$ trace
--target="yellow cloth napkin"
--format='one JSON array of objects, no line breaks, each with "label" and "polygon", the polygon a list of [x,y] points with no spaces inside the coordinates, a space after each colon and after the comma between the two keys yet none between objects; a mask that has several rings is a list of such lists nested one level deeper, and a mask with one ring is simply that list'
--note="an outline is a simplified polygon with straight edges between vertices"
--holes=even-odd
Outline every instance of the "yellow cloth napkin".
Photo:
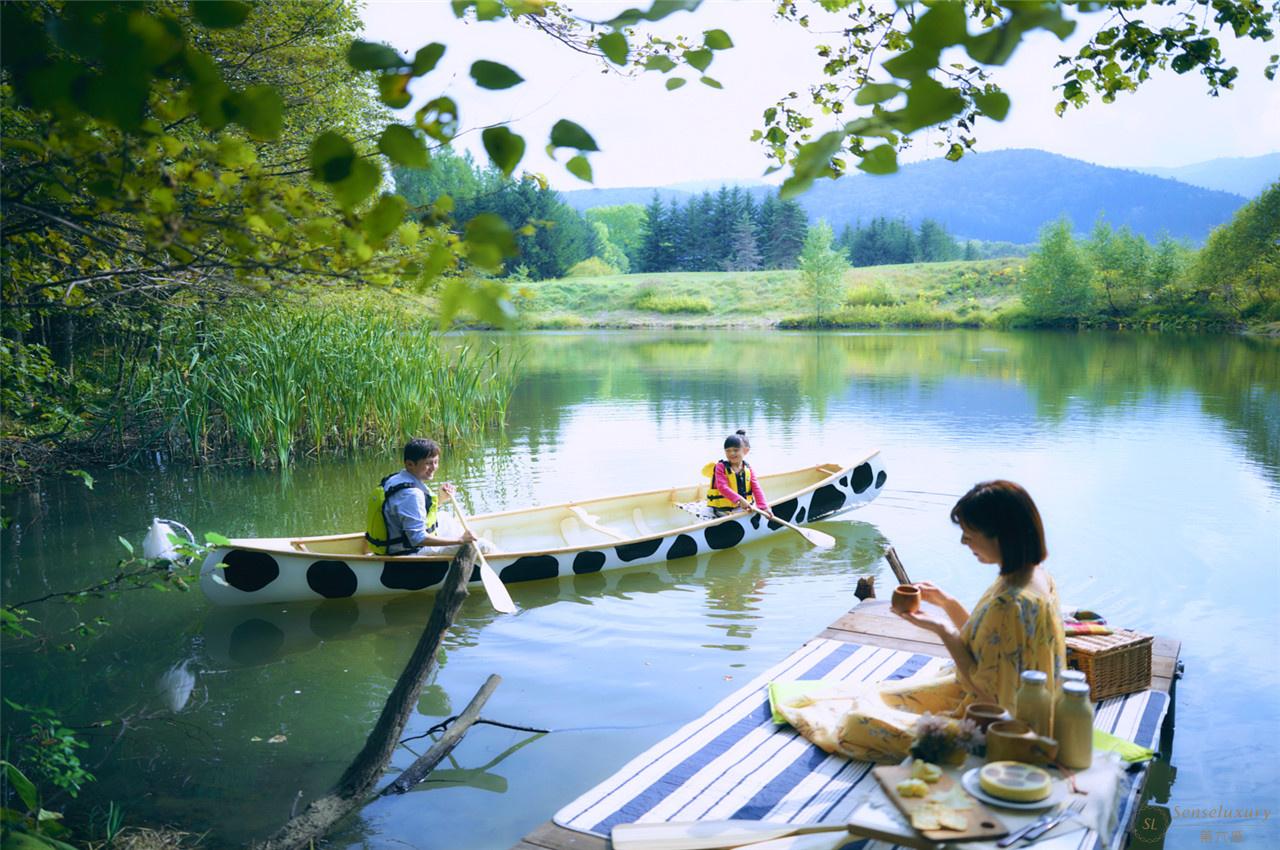
[{"label": "yellow cloth napkin", "polygon": [[1155,756],[1155,752],[1150,749],[1095,728],[1093,732],[1093,746],[1095,750],[1117,752],[1125,762],[1136,762],[1148,760]]}]

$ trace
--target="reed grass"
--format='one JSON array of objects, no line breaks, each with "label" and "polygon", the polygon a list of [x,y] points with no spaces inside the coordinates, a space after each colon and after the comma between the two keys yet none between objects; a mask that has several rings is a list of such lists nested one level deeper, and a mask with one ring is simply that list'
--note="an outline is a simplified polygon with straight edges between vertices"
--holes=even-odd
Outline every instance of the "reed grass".
[{"label": "reed grass", "polygon": [[298,456],[400,442],[412,436],[429,436],[449,444],[465,443],[503,420],[515,381],[512,359],[496,348],[484,352],[471,345],[449,346],[418,314],[389,314],[383,305],[356,303],[321,311],[303,306],[258,305],[167,327],[157,348],[158,354],[132,403],[156,417],[172,451],[198,462],[219,458],[242,458],[259,465],[287,465]]}]

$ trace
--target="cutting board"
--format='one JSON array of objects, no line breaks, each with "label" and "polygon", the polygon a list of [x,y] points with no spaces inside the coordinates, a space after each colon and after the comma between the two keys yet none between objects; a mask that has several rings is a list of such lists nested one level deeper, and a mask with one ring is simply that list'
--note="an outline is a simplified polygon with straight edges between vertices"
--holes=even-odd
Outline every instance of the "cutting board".
[{"label": "cutting board", "polygon": [[[949,842],[1000,838],[1007,834],[1008,829],[993,811],[966,793],[972,807],[963,811],[968,821],[964,830],[939,829],[935,830],[919,830],[920,834],[932,841]],[[959,783],[945,772],[937,782],[930,784],[930,794],[926,797],[902,797],[895,788],[898,783],[911,777],[910,767],[905,765],[875,767],[872,772],[881,785],[886,795],[908,818],[930,798],[945,796]]]}]

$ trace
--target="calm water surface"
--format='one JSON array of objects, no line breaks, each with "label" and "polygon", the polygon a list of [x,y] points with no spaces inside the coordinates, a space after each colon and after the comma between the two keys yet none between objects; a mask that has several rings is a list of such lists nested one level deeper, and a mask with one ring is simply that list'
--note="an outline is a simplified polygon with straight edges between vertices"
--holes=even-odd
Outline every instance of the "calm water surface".
[{"label": "calm water surface", "polygon": [[[416,735],[462,708],[491,672],[504,679],[483,713],[490,719],[554,730],[545,737],[480,725],[419,791],[371,805],[332,841],[338,847],[504,848],[630,759],[796,648],[851,606],[857,576],[876,573],[883,589],[893,582],[880,554],[893,543],[914,578],[933,580],[971,605],[994,577],[959,545],[948,508],[975,480],[1007,476],[1028,486],[1046,518],[1050,561],[1065,604],[1100,609],[1113,623],[1181,638],[1187,675],[1178,685],[1172,771],[1161,770],[1152,802],[1175,814],[1165,847],[1203,847],[1203,832],[1237,832],[1244,848],[1278,846],[1280,594],[1280,354],[1276,342],[1232,338],[970,332],[846,334],[718,333],[544,334],[500,341],[523,347],[522,377],[503,433],[470,451],[447,451],[439,478],[459,483],[478,512],[692,482],[728,431],[745,426],[753,437],[752,465],[765,472],[825,461],[851,462],[879,447],[890,475],[879,501],[822,528],[839,539],[835,551],[812,551],[797,535],[654,569],[511,586],[520,614],[497,618],[477,591],[466,603],[407,734]],[[205,846],[230,847],[267,833],[332,783],[363,742],[427,618],[430,596],[214,610],[200,595],[143,591],[78,606],[36,606],[49,649],[9,643],[3,652],[4,696],[19,703],[55,705],[74,726],[109,720],[85,758],[100,779],[81,795],[86,810],[122,803],[127,817],[209,833]],[[392,453],[304,464],[288,474],[240,470],[98,471],[93,492],[71,478],[6,498],[14,523],[3,534],[3,594],[15,602],[101,577],[121,553],[117,534],[139,542],[153,514],[234,536],[313,534],[360,528],[367,488],[400,463]],[[1221,821],[1187,815],[1213,806],[1272,809],[1270,820]],[[113,624],[95,637],[67,631],[100,615]]]}]

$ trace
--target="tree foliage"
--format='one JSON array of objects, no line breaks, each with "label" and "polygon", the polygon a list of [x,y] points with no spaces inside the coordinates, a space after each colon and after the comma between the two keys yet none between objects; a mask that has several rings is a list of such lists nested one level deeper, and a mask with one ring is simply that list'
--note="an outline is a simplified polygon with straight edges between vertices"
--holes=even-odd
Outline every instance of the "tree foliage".
[{"label": "tree foliage", "polygon": [[820,326],[842,302],[844,294],[843,279],[849,265],[843,253],[833,247],[833,234],[829,225],[821,220],[809,228],[799,259],[803,296],[810,308],[815,320]]},{"label": "tree foliage", "polygon": [[1280,321],[1280,181],[1243,207],[1230,222],[1214,231],[1196,260],[1194,271],[1194,279],[1236,315],[1243,319],[1258,319],[1269,322]]}]

